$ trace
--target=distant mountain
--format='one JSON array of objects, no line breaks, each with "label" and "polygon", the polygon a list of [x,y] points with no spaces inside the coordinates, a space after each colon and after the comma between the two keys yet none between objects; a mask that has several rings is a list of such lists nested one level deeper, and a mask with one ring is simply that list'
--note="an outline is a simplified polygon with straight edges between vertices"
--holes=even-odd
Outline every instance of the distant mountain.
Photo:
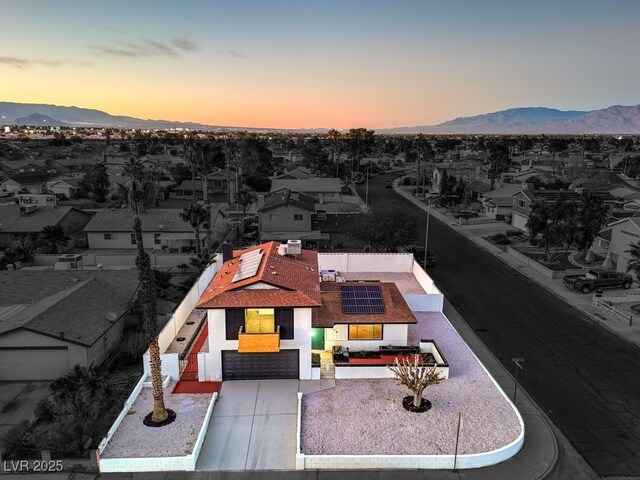
[{"label": "distant mountain", "polygon": [[27,116],[15,119],[14,123],[18,125],[39,126],[52,126],[56,127],[65,126],[70,126],[70,124],[50,117],[39,113],[33,113]]},{"label": "distant mountain", "polygon": [[[234,130],[265,130],[252,128],[222,126],[212,126],[191,122],[178,122],[174,121],[141,119],[127,116],[115,116],[99,110],[76,107],[70,107],[42,104],[27,104],[8,102],[0,102],[0,124],[27,125],[43,125],[89,127],[105,127],[131,129],[160,129],[181,128],[186,129],[227,131]],[[41,122],[44,117],[49,118],[48,122]],[[54,121],[58,124],[49,123]]]},{"label": "distant mountain", "polygon": [[[615,106],[595,111],[563,111],[555,109],[539,107],[516,108],[468,117],[462,117],[432,126],[401,127],[382,129],[376,129],[376,133],[389,134],[439,133],[444,134],[640,134],[640,105],[634,106]],[[70,126],[88,126],[133,129],[165,129],[178,128],[208,131],[230,131],[234,130],[291,132],[314,134],[323,134],[328,129],[277,129],[204,125],[199,123],[162,120],[147,120],[124,116],[115,116],[99,110],[82,108],[40,104],[26,104],[7,102],[0,102],[0,124]]]},{"label": "distant mountain", "polygon": [[640,134],[640,105],[636,106],[615,106],[600,110],[588,111],[568,111],[539,107],[517,108],[469,117],[462,117],[433,126],[421,126],[385,129],[377,130],[378,133],[393,133],[410,134],[415,133],[470,134]]}]

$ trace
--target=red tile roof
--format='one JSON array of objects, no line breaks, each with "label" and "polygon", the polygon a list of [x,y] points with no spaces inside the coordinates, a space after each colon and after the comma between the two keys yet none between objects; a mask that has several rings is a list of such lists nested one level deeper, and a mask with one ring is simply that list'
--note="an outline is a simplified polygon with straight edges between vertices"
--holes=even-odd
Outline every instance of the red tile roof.
[{"label": "red tile roof", "polygon": [[[225,262],[203,293],[197,305],[198,308],[278,307],[317,307],[321,305],[317,252],[309,250],[302,250],[302,254],[295,257],[277,255],[279,242],[268,242],[242,250],[235,250],[232,260]],[[262,249],[263,256],[256,274],[249,278],[231,283],[241,263],[239,259],[241,254]],[[259,284],[266,284],[264,288],[259,288]]]},{"label": "red tile roof", "polygon": [[[329,328],[337,324],[368,324],[372,323],[395,324],[413,324],[418,322],[400,292],[395,283],[379,282],[324,282],[320,283],[322,305],[320,309],[314,309],[312,313],[312,327]],[[340,290],[340,286],[347,285],[379,285],[384,303],[385,312],[378,314],[346,314],[342,312],[342,304]]]}]

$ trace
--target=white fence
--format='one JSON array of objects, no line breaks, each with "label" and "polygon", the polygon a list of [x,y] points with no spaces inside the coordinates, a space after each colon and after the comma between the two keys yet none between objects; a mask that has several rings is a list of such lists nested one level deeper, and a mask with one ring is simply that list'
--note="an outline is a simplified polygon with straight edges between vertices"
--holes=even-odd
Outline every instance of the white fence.
[{"label": "white fence", "polygon": [[604,309],[613,318],[620,321],[629,326],[633,326],[633,315],[625,313],[621,310],[617,309],[611,302],[597,298],[596,302],[596,306]]}]

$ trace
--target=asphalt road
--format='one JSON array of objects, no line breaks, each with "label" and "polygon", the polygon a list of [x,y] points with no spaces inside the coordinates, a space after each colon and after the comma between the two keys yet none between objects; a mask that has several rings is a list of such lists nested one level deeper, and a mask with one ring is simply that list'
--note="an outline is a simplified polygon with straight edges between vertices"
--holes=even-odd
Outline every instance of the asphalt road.
[{"label": "asphalt road", "polygon": [[[595,471],[602,476],[640,476],[640,349],[615,335],[449,227],[431,216],[428,248],[435,254],[436,267],[428,270],[438,287],[490,349],[511,372],[514,368],[512,357],[524,357],[525,363],[519,381]],[[384,186],[385,180],[392,179],[394,175],[379,175],[369,180],[369,205],[379,202],[392,203],[417,221],[419,234],[415,242],[424,244],[426,214],[410,202]],[[364,185],[358,185],[358,192],[364,200]]]}]

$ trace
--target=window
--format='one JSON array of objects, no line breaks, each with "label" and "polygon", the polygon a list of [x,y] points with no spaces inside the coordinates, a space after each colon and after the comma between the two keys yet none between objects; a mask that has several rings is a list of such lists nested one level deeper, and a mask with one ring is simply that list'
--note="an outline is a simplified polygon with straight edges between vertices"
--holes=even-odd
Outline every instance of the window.
[{"label": "window", "polygon": [[316,216],[317,220],[326,220],[326,211],[324,210],[318,210]]},{"label": "window", "polygon": [[132,233],[131,236],[131,244],[134,245],[136,244],[136,239],[135,234]]},{"label": "window", "polygon": [[517,202],[518,206],[522,208],[525,208],[526,206],[526,204],[524,200],[520,199]]},{"label": "window", "polygon": [[383,331],[382,324],[350,324],[349,327],[348,336],[349,340],[383,340]]},{"label": "window", "polygon": [[239,328],[244,325],[245,321],[245,313],[244,309],[225,309],[225,316],[226,340],[238,340],[238,336]]},{"label": "window", "polygon": [[294,221],[303,221],[304,219],[304,218],[303,214],[294,214]]},{"label": "window", "polygon": [[161,240],[160,239],[161,235],[162,234],[156,233],[154,235],[154,244],[159,245],[161,244]]},{"label": "window", "polygon": [[104,240],[112,240],[113,238],[111,233],[105,233],[104,236]]},{"label": "window", "polygon": [[275,325],[280,328],[280,338],[284,340],[289,340],[294,339],[294,325],[293,321],[294,317],[294,312],[292,308],[281,309],[275,309]]},{"label": "window", "polygon": [[258,309],[245,309],[245,333],[275,333],[275,314],[273,308],[260,308]]}]

